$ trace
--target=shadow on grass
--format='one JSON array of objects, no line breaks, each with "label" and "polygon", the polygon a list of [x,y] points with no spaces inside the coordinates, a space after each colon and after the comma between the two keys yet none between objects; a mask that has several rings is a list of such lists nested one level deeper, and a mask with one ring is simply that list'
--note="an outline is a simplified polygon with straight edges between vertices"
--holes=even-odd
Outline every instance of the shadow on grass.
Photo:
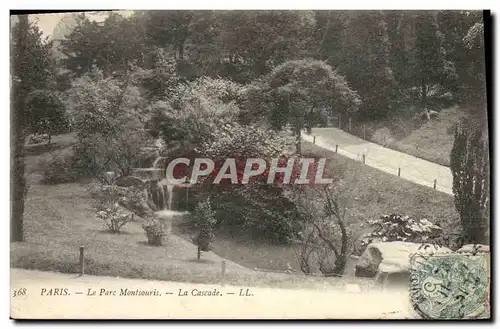
[{"label": "shadow on grass", "polygon": [[25,155],[38,155],[67,147],[67,146],[59,144],[53,143],[49,144],[36,144],[26,145],[25,148]]},{"label": "shadow on grass", "polygon": [[123,235],[130,235],[131,233],[127,231],[125,231],[113,232],[107,229],[98,229],[93,231],[103,234],[120,236]]},{"label": "shadow on grass", "polygon": [[198,260],[197,258],[192,258],[194,259],[185,260],[188,262],[194,263],[211,264],[215,264],[216,262],[212,260],[206,259],[204,259],[202,258]]}]

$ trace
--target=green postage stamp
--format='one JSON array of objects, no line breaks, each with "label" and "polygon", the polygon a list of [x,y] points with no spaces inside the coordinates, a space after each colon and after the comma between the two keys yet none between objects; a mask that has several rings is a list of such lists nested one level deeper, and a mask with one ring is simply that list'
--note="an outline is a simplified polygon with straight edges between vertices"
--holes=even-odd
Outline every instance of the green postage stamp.
[{"label": "green postage stamp", "polygon": [[414,254],[410,260],[410,299],[415,310],[425,319],[474,319],[489,318],[490,314],[489,291],[490,279],[490,253],[464,254],[445,254],[426,255]]}]

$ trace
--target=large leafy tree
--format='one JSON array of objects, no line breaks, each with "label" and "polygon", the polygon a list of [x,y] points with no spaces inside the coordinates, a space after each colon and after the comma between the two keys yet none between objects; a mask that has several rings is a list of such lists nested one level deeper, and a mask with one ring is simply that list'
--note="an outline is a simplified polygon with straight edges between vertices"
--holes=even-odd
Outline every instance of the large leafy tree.
[{"label": "large leafy tree", "polygon": [[64,54],[65,67],[72,72],[76,78],[90,71],[96,65],[102,70],[105,75],[115,74],[116,75],[124,74],[129,68],[129,63],[133,62],[141,65],[144,60],[147,52],[145,43],[143,26],[137,16],[126,17],[112,11],[103,22],[99,22],[92,20],[83,13],[74,18],[74,27],[69,34],[59,41],[60,45],[57,49]]},{"label": "large leafy tree", "polygon": [[11,81],[12,113],[11,164],[12,186],[11,241],[24,241],[23,226],[24,203],[27,191],[25,178],[24,149],[25,138],[29,130],[29,123],[26,108],[26,102],[29,95],[36,90],[53,86],[53,73],[49,53],[52,45],[42,38],[42,34],[35,23],[30,23],[26,14],[12,18],[11,41]]},{"label": "large leafy tree", "polygon": [[[332,47],[328,57],[329,63],[335,66],[341,74],[345,76],[351,85],[360,95],[364,102],[360,113],[363,117],[372,119],[383,118],[391,112],[392,101],[395,97],[396,81],[390,63],[390,52],[391,48],[386,20],[382,11],[362,11],[345,13],[337,19],[341,19],[342,34],[339,47]],[[329,43],[337,41],[333,38]]]},{"label": "large leafy tree", "polygon": [[356,91],[351,88],[345,78],[332,69],[329,65],[321,61],[307,59],[286,62],[276,67],[269,75],[266,88],[275,106],[271,107],[270,119],[275,127],[279,128],[288,122],[293,125],[296,138],[296,153],[301,154],[301,131],[307,122],[317,110],[327,109],[329,113],[344,114],[352,115],[358,111],[361,101]]}]

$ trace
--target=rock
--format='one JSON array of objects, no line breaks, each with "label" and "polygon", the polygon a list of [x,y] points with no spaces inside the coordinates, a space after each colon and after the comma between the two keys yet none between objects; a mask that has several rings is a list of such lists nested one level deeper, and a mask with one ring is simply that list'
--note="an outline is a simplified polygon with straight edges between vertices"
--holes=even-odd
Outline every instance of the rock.
[{"label": "rock", "polygon": [[124,187],[132,187],[132,186],[141,188],[141,189],[145,188],[145,182],[141,179],[139,177],[133,176],[126,176],[124,177],[120,177],[116,179],[115,183],[117,186]]},{"label": "rock", "polygon": [[451,253],[452,251],[445,247],[439,247],[432,245],[428,245],[424,248],[422,248],[422,244],[416,243],[397,241],[391,242],[377,242],[369,244],[366,249],[360,257],[356,266],[355,275],[359,277],[374,277],[382,273],[409,273],[409,258],[410,254],[418,252],[427,254],[438,253]]},{"label": "rock", "polygon": [[159,180],[163,178],[165,174],[165,170],[160,168],[133,168],[132,171],[133,176],[137,177],[143,180]]},{"label": "rock", "polygon": [[478,253],[488,253],[490,252],[490,248],[488,245],[476,244],[470,244],[462,246],[459,250],[458,250],[455,252],[460,253],[471,253],[469,254]]}]

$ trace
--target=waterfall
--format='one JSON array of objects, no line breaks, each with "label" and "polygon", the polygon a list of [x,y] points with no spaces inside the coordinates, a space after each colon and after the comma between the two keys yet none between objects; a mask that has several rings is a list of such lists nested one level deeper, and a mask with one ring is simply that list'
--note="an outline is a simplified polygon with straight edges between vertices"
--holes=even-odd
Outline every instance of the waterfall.
[{"label": "waterfall", "polygon": [[169,184],[165,186],[167,186],[168,195],[168,199],[167,208],[165,209],[171,210],[172,208],[173,190],[173,185],[171,184]]},{"label": "waterfall", "polygon": [[159,204],[161,199],[162,207],[163,205],[162,210],[166,210],[170,209],[170,205],[167,202],[167,201],[163,185],[159,182],[157,183],[158,193],[158,202]]}]

